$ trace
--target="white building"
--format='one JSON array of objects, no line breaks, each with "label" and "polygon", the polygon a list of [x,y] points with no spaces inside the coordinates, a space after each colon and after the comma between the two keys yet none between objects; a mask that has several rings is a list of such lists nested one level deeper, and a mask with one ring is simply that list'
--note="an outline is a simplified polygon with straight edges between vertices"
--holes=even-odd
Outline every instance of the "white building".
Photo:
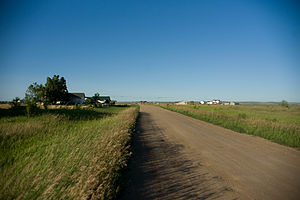
[{"label": "white building", "polygon": [[214,104],[221,104],[221,101],[216,99],[215,99],[211,102]]},{"label": "white building", "polygon": [[207,104],[207,102],[205,101],[200,101],[200,104]]},{"label": "white building", "polygon": [[239,103],[235,102],[230,102],[230,105],[239,105]]},{"label": "white building", "polygon": [[173,104],[178,105],[187,105],[187,102],[183,101],[178,101],[180,102],[176,102]]}]

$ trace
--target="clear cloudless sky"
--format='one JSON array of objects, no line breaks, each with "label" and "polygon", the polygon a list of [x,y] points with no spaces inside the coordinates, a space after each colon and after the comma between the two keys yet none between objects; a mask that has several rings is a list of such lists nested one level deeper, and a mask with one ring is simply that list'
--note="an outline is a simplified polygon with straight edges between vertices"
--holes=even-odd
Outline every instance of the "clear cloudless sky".
[{"label": "clear cloudless sky", "polygon": [[118,101],[135,100],[173,101],[178,100],[209,100],[216,98],[223,100],[250,101],[300,101],[300,6],[298,1],[216,0],[179,1],[175,0],[128,1],[38,0],[34,1],[30,0],[1,0],[0,8],[0,100],[11,100],[17,96],[23,98],[27,88],[32,82],[45,83],[47,77],[57,74],[66,78],[69,92],[85,92],[86,96],[91,96],[98,91],[102,95],[109,95]]}]

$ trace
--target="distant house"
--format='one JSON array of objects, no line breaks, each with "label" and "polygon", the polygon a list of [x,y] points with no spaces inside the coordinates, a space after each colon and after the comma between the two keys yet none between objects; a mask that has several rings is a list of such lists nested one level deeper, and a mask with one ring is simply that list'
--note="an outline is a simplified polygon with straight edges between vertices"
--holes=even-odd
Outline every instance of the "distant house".
[{"label": "distant house", "polygon": [[239,105],[239,103],[235,102],[230,102],[230,105]]},{"label": "distant house", "polygon": [[83,93],[68,93],[68,103],[66,104],[83,104],[85,101],[85,94]]},{"label": "distant house", "polygon": [[215,104],[230,105],[239,105],[239,103],[237,102],[222,101],[217,99],[213,99],[212,101],[206,101],[208,102],[204,101],[200,101],[200,104],[206,104],[211,105]]},{"label": "distant house", "polygon": [[200,104],[207,104],[207,102],[205,101],[200,101]]},{"label": "distant house", "polygon": [[178,105],[187,105],[187,102],[183,101],[178,101],[180,102],[176,102],[173,104]]},{"label": "distant house", "polygon": [[110,96],[99,96],[97,101],[95,102],[94,97],[85,97],[85,100],[87,100],[86,102],[92,103],[97,103],[95,104],[101,103],[103,107],[104,106],[111,104],[113,104],[117,101],[112,101],[110,98]]},{"label": "distant house", "polygon": [[105,104],[109,104],[111,101],[110,96],[100,96],[98,100],[97,99],[98,103]]},{"label": "distant house", "polygon": [[215,98],[212,102],[212,104],[221,104],[221,101],[216,99]]},{"label": "distant house", "polygon": [[147,101],[141,101],[138,103],[143,104],[149,104],[149,102]]}]

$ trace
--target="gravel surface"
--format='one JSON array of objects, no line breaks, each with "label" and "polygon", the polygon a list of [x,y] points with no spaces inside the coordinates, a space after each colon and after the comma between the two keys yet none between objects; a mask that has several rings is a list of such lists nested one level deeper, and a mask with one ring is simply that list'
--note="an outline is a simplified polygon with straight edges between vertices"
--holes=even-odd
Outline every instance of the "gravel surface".
[{"label": "gravel surface", "polygon": [[133,155],[130,161],[128,170],[125,175],[124,188],[119,199],[271,199],[300,199],[300,151],[274,143],[258,137],[238,133],[155,106],[141,105],[141,111],[137,126],[137,131],[133,139]]}]

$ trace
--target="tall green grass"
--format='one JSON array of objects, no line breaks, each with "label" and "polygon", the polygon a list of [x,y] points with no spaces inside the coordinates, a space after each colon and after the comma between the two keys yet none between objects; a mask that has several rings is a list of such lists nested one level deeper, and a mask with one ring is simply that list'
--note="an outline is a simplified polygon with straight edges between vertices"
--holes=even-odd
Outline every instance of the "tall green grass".
[{"label": "tall green grass", "polygon": [[109,107],[111,108],[91,109],[60,109],[44,111],[33,117],[28,118],[20,112],[19,114],[13,113],[13,116],[9,116],[6,110],[0,110],[2,112],[0,122],[0,199],[112,199],[117,195],[119,188],[119,178],[130,154],[128,145],[138,112],[138,107],[123,108],[121,107]]},{"label": "tall green grass", "polygon": [[173,111],[186,115],[230,129],[239,132],[259,136],[277,143],[291,147],[300,148],[300,106],[292,106],[288,108],[279,106],[234,106],[212,105],[182,105],[184,106],[168,104],[164,105],[162,103],[161,107]]}]

